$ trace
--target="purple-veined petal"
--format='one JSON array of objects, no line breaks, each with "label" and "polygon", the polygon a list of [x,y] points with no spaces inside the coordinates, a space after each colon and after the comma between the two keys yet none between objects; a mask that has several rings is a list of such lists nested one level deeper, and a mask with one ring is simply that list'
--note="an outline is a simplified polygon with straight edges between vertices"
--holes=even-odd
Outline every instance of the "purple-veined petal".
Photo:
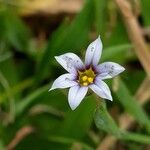
[{"label": "purple-veined petal", "polygon": [[61,64],[64,69],[65,69],[70,73],[76,73],[77,71],[77,69],[83,69],[84,67],[84,65],[80,58],[75,54],[73,53],[67,53],[59,56],[55,56],[55,59]]},{"label": "purple-veined petal", "polygon": [[88,90],[88,87],[81,87],[77,85],[78,86],[74,86],[69,89],[68,98],[69,104],[72,110],[75,110],[77,107],[81,102],[85,96]]},{"label": "purple-veined petal", "polygon": [[102,43],[100,37],[100,35],[98,38],[89,45],[86,51],[85,59],[85,63],[87,67],[88,66],[91,64],[95,66],[97,65],[101,56],[102,50]]},{"label": "purple-veined petal", "polygon": [[100,77],[102,79],[108,79],[116,76],[125,70],[125,68],[118,64],[113,62],[106,62],[104,63],[103,63],[99,65],[96,67],[96,71],[99,73],[98,77]]},{"label": "purple-veined petal", "polygon": [[51,89],[49,91],[53,90],[57,88],[66,88],[71,87],[79,84],[75,81],[72,81],[77,77],[75,75],[67,73],[68,74],[64,74],[60,76],[56,79],[52,85]]},{"label": "purple-veined petal", "polygon": [[88,86],[98,95],[98,96],[103,98],[106,99],[111,100],[112,102],[112,98],[111,93],[109,88],[105,82],[98,78],[96,78],[95,81],[95,83]]}]

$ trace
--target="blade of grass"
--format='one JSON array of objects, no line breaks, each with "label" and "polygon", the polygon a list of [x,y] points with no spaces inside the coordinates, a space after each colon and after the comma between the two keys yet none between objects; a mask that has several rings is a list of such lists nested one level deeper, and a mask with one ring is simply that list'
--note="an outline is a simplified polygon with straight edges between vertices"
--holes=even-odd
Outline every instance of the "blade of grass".
[{"label": "blade of grass", "polygon": [[[146,78],[145,79],[140,86],[135,95],[135,98],[139,101],[137,102],[141,105],[143,105],[148,101],[149,95],[148,97],[150,89],[150,88],[149,84],[150,86],[149,82],[150,84],[150,80],[148,77]],[[124,130],[129,128],[134,123],[135,119],[132,117],[128,115],[130,114],[124,113],[120,115],[119,120],[119,124],[120,128]],[[117,141],[117,139],[115,137],[111,136],[106,136],[103,140],[98,146],[98,150],[105,149],[111,149],[109,148],[114,146]],[[148,94],[145,94],[146,93]]]},{"label": "blade of grass", "polygon": [[[67,137],[79,139],[82,139],[86,134],[86,133],[89,129],[92,123],[93,117],[93,111],[95,107],[95,102],[93,96],[89,96],[85,98],[75,111],[72,111],[68,105],[69,110],[65,117],[64,121],[61,123],[60,130],[60,135]],[[75,125],[76,127],[73,126]]]},{"label": "blade of grass", "polygon": [[20,18],[18,17],[14,10],[13,10],[8,7],[4,12],[3,15],[4,15],[3,20],[5,28],[4,31],[5,29],[5,36],[9,43],[10,44],[16,48],[16,50],[23,52],[27,54],[28,54],[28,47],[30,36],[30,31]]},{"label": "blade of grass", "polygon": [[18,102],[16,105],[16,116],[20,115],[29,105],[30,104],[39,96],[43,93],[46,92],[48,92],[49,86],[50,85],[46,85],[36,90],[27,96],[26,98],[22,99],[22,101]]},{"label": "blade of grass", "polygon": [[126,140],[137,142],[141,143],[150,144],[150,136],[140,134],[127,132],[123,132],[121,138],[121,139]]},{"label": "blade of grass", "polygon": [[[12,88],[8,90],[8,93],[11,93],[12,95],[16,95],[16,94],[21,92],[25,89],[29,87],[33,84],[33,79],[27,79],[19,83],[13,87],[10,87]],[[8,95],[5,91],[5,93],[2,93],[0,96],[0,104],[4,102],[8,97]]]},{"label": "blade of grass", "polygon": [[2,150],[6,149],[4,147],[4,145],[1,139],[0,140],[0,149]]},{"label": "blade of grass", "polygon": [[118,53],[125,53],[130,49],[134,47],[130,44],[120,44],[122,45],[113,46],[106,48],[103,50],[103,53],[101,61],[103,61],[113,58],[113,57],[118,55]]},{"label": "blade of grass", "polygon": [[74,139],[64,137],[56,136],[52,136],[47,139],[51,140],[49,141],[56,142],[64,144],[68,144],[79,143],[80,144],[82,149],[89,150],[95,150],[93,148],[86,144],[82,142],[78,141]]},{"label": "blade of grass", "polygon": [[5,61],[11,57],[12,57],[12,53],[8,52],[2,55],[0,55],[0,63],[4,61]]},{"label": "blade of grass", "polygon": [[114,136],[119,139],[131,141],[142,143],[149,144],[150,142],[150,136],[140,134],[132,133],[124,131],[121,131],[115,122],[112,118],[107,111],[105,104],[105,102],[101,102],[95,113],[94,119],[95,123],[98,128],[99,129],[104,131],[108,133],[108,134],[112,134]]},{"label": "blade of grass", "polygon": [[8,92],[10,89],[10,84],[9,83],[1,71],[0,72],[0,82],[3,86],[8,96],[9,102],[9,117],[8,115],[9,120],[8,118],[9,122],[13,122],[15,118],[15,102],[14,104],[15,99],[13,95],[9,92]]},{"label": "blade of grass", "polygon": [[146,26],[150,26],[149,12],[150,9],[149,0],[143,0],[145,1],[140,1],[142,9],[142,16],[144,19],[144,23]]},{"label": "blade of grass", "polygon": [[148,116],[143,109],[142,106],[139,105],[134,98],[135,97],[132,97],[129,91],[128,90],[128,89],[122,80],[120,78],[118,90],[115,93],[118,98],[119,102],[122,104],[126,111],[130,113],[141,125],[145,126],[148,132],[150,133],[150,120]]},{"label": "blade of grass", "polygon": [[94,0],[95,15],[95,19],[96,25],[97,33],[101,35],[101,37],[104,37],[104,35],[106,28],[106,20],[107,16],[106,18],[107,15],[106,10],[107,12],[106,6],[107,8],[107,0]]},{"label": "blade of grass", "polygon": [[110,134],[112,134],[118,137],[120,136],[120,132],[116,124],[107,111],[105,102],[100,102],[99,107],[96,111],[95,114],[94,120],[96,124],[97,127],[102,130]]}]

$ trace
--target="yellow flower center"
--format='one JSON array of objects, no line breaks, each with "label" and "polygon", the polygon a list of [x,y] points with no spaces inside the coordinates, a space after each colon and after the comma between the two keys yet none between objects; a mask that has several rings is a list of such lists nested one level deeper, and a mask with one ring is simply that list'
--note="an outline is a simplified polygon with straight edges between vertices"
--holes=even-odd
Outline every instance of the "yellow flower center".
[{"label": "yellow flower center", "polygon": [[78,81],[81,86],[87,86],[92,83],[93,83],[96,75],[94,71],[93,72],[92,68],[82,71],[78,71],[78,76],[79,74],[78,79]]}]

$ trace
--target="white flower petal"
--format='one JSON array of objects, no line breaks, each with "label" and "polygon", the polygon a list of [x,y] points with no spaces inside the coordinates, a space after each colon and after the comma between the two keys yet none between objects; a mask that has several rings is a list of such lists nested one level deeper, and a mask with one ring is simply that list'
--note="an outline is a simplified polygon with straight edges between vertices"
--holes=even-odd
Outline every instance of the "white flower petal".
[{"label": "white flower petal", "polygon": [[106,62],[104,63],[103,63],[99,65],[96,67],[96,71],[100,74],[97,76],[102,78],[100,79],[108,79],[116,76],[125,70],[125,68],[118,64],[113,62]]},{"label": "white flower petal", "polygon": [[50,90],[49,91],[53,90],[57,88],[67,88],[73,86],[78,85],[78,83],[74,81],[73,80],[77,77],[75,75],[67,73],[68,74],[64,74],[58,77],[54,82]]},{"label": "white flower petal", "polygon": [[84,67],[84,65],[80,58],[75,54],[73,53],[67,53],[59,56],[55,56],[55,58],[63,67],[65,69],[69,72],[71,73],[75,73],[76,71],[76,69],[83,69]]},{"label": "white flower petal", "polygon": [[85,62],[86,66],[90,66],[88,65],[93,64],[95,67],[97,65],[101,56],[102,50],[102,43],[100,37],[100,36],[88,46],[85,57]]},{"label": "white flower petal", "polygon": [[85,96],[88,90],[88,87],[73,86],[73,88],[72,86],[69,90],[68,97],[69,104],[72,110],[75,110],[77,107],[81,102]]},{"label": "white flower petal", "polygon": [[94,79],[96,80],[95,83],[90,85],[89,87],[99,96],[105,99],[111,100],[112,102],[112,98],[110,90],[106,83],[103,81],[98,79],[98,78]]}]

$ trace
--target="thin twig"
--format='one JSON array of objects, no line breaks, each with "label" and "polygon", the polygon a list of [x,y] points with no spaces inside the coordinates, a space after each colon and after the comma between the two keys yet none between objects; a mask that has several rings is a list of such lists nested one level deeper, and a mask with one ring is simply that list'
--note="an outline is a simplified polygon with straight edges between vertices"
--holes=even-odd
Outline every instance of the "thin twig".
[{"label": "thin twig", "polygon": [[132,0],[133,5],[132,3],[134,14],[136,17],[139,17],[141,13],[141,9],[140,0]]},{"label": "thin twig", "polygon": [[133,44],[135,48],[135,52],[148,76],[150,77],[150,54],[148,50],[148,48],[146,44],[143,36],[142,33],[140,26],[137,20],[132,11],[132,9],[130,3],[126,0],[114,0],[116,3],[122,14],[124,22],[125,23],[128,34],[129,37]]},{"label": "thin twig", "polygon": [[28,135],[35,131],[33,127],[29,126],[24,126],[26,127],[21,127],[23,128],[19,129],[12,141],[7,145],[6,149],[9,150],[13,150],[18,143]]},{"label": "thin twig", "polygon": [[145,104],[150,97],[150,78],[148,77],[146,77],[141,85],[137,91],[135,96],[137,100],[138,99],[140,100],[138,101],[140,105],[141,105]]},{"label": "thin twig", "polygon": [[49,106],[42,104],[38,104],[34,106],[29,110],[29,115],[33,116],[36,115],[43,113],[48,113],[52,115],[55,115],[57,117],[64,118],[65,114],[65,113],[51,106]]}]

